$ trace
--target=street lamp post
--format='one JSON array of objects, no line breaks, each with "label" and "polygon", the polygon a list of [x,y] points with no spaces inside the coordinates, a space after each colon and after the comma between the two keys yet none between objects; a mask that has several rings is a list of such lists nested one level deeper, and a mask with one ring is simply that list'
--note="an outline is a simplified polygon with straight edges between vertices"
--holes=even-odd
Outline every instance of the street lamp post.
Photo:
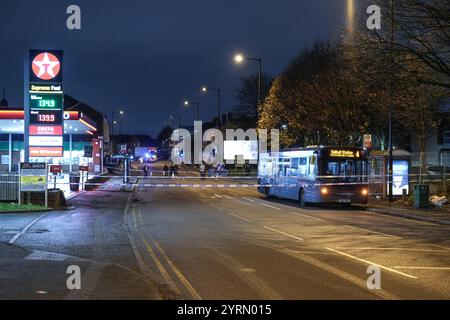
[{"label": "street lamp post", "polygon": [[194,120],[200,120],[199,112],[200,104],[198,102],[194,102],[187,100],[185,100],[184,103],[185,106],[194,105],[196,105],[196,119]]},{"label": "street lamp post", "polygon": [[391,66],[390,89],[390,100],[388,114],[388,169],[388,203],[393,201],[393,144],[392,119],[392,111],[394,99],[394,84],[393,73],[392,68],[394,64],[394,4],[394,0],[390,0],[389,7],[390,5],[390,50]]},{"label": "street lamp post", "polygon": [[214,91],[217,92],[218,103],[217,108],[218,122],[218,126],[219,128],[222,122],[221,119],[221,89],[217,88],[213,88],[203,87],[202,90],[202,92],[206,93],[210,91]]},{"label": "street lamp post", "polygon": [[260,106],[262,102],[262,60],[261,58],[257,58],[247,57],[241,54],[237,54],[236,56],[235,54],[235,61],[238,65],[239,64],[243,63],[244,60],[253,61],[257,62],[259,67],[258,74],[258,106]]},{"label": "street lamp post", "polygon": [[112,137],[114,134],[114,123],[115,125],[114,115],[117,114],[124,115],[124,111],[122,110],[118,111],[114,111],[110,114],[112,115],[111,120],[112,123],[111,132]]},{"label": "street lamp post", "polygon": [[179,129],[181,125],[181,116],[177,115],[179,116],[175,115],[170,115],[170,119],[172,119],[176,118],[177,120],[177,128]]}]

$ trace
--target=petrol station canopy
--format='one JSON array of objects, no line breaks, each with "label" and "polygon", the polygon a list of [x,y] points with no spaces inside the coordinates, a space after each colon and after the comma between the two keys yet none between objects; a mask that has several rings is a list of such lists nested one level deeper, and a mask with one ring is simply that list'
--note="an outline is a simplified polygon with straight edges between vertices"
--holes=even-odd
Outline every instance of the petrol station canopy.
[{"label": "petrol station canopy", "polygon": [[[94,135],[97,130],[97,124],[82,113],[78,111],[64,111],[64,134],[81,135]],[[9,109],[7,110],[0,110],[0,134],[24,134],[24,109]]]}]

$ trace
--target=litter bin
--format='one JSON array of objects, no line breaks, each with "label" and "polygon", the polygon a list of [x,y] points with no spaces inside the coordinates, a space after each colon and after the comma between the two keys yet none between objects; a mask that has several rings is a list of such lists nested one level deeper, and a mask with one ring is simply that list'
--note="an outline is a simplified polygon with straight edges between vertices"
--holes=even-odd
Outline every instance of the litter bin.
[{"label": "litter bin", "polygon": [[421,184],[419,185],[415,185],[414,188],[414,207],[417,208],[428,208],[429,206],[429,185]]},{"label": "litter bin", "polygon": [[70,190],[73,191],[79,191],[80,177],[80,173],[78,172],[71,172],[69,175],[70,186]]}]

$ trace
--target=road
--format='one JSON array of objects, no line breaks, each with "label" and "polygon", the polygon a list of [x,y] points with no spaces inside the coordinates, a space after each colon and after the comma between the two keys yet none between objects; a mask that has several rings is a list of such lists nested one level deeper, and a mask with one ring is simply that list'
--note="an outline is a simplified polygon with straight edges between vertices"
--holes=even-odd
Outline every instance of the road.
[{"label": "road", "polygon": [[[382,215],[366,211],[357,207],[349,209],[309,207],[301,208],[294,202],[281,200],[267,200],[253,188],[244,187],[230,179],[212,179],[202,182],[197,178],[164,179],[157,175],[160,163],[152,167],[156,174],[139,181],[139,185],[133,193],[96,191],[83,194],[72,200],[73,209],[47,214],[35,223],[12,245],[5,244],[20,230],[38,217],[34,215],[0,215],[0,239],[2,243],[0,262],[4,284],[0,290],[0,297],[44,299],[82,299],[127,298],[150,299],[450,299],[450,252],[449,227]],[[65,289],[66,267],[71,264],[81,264],[82,282],[87,288],[76,292]],[[38,250],[72,257],[70,261],[44,261],[23,259]],[[377,265],[381,271],[381,289],[371,290],[367,288],[367,267]]]}]

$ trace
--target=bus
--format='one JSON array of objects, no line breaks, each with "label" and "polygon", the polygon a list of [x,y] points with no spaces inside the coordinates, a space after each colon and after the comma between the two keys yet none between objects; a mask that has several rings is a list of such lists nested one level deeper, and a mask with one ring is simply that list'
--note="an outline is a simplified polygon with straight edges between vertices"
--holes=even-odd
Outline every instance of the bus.
[{"label": "bus", "polygon": [[259,158],[258,171],[258,191],[264,194],[269,198],[276,197],[297,200],[301,207],[308,203],[332,203],[349,205],[353,203],[366,204],[368,200],[368,151],[363,148],[339,147],[324,147],[311,147],[282,151],[274,153],[261,153]]}]

